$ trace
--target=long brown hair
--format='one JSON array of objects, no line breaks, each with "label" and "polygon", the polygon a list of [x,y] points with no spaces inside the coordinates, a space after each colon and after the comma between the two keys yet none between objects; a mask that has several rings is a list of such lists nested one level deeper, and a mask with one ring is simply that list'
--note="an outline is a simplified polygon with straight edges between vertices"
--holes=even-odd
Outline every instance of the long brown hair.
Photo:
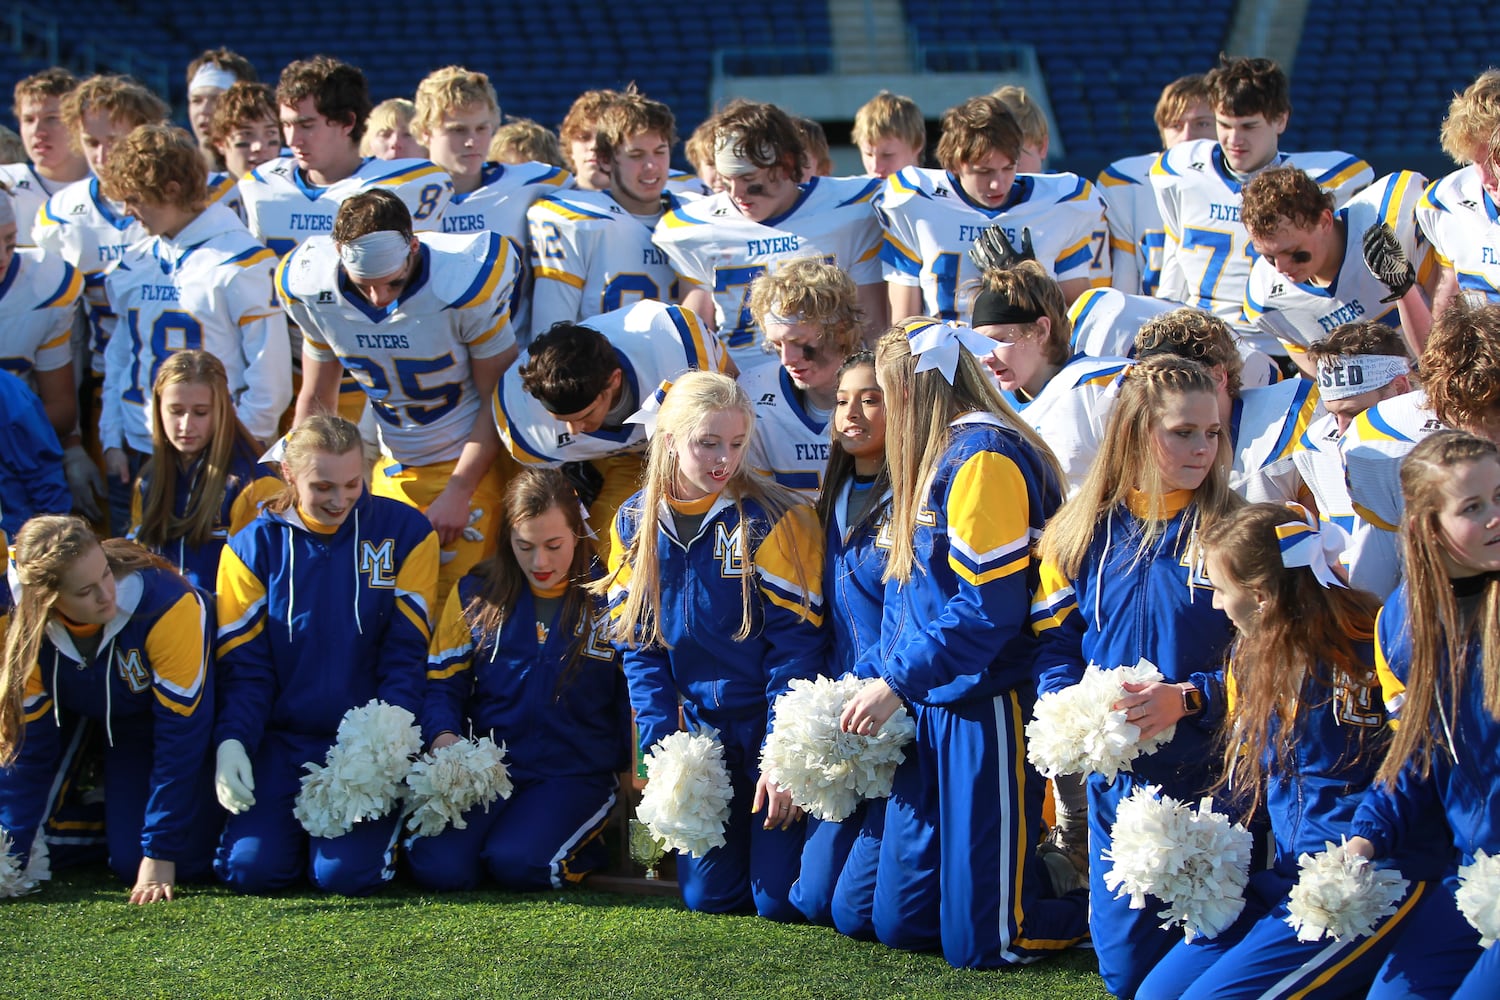
[{"label": "long brown hair", "polygon": [[[1166,490],[1154,452],[1152,431],[1172,396],[1201,392],[1216,397],[1217,389],[1209,370],[1197,361],[1172,355],[1158,355],[1136,363],[1123,376],[1118,398],[1108,419],[1102,445],[1078,492],[1066,502],[1046,526],[1039,547],[1041,557],[1057,566],[1070,579],[1078,574],[1102,519],[1127,500],[1135,489],[1145,495],[1147,504],[1138,552],[1142,555],[1171,521],[1165,507]],[[1229,488],[1230,448],[1228,430],[1220,432],[1218,454],[1202,484],[1194,492],[1196,530],[1203,531],[1242,502]]]},{"label": "long brown hair", "polygon": [[1493,718],[1500,719],[1500,592],[1500,578],[1491,578],[1485,585],[1477,613],[1467,623],[1461,613],[1443,557],[1447,549],[1439,519],[1444,497],[1442,487],[1459,465],[1484,461],[1500,462],[1500,450],[1493,443],[1462,431],[1444,430],[1430,435],[1409,452],[1399,471],[1405,507],[1403,542],[1411,655],[1400,725],[1378,778],[1391,783],[1413,759],[1420,775],[1428,776],[1432,758],[1462,701],[1467,680],[1470,642],[1478,635],[1484,707]]},{"label": "long brown hair", "polygon": [[892,489],[892,546],[887,557],[884,579],[907,584],[916,565],[914,543],[918,517],[926,499],[925,494],[951,440],[951,422],[965,413],[980,412],[992,414],[1033,448],[1059,488],[1065,481],[1055,455],[1037,433],[1022,421],[1000,393],[988,373],[971,353],[961,347],[952,385],[938,369],[916,372],[917,360],[911,353],[909,333],[939,321],[928,317],[914,317],[887,331],[878,341],[876,349],[877,373],[885,394],[887,410],[887,458]]},{"label": "long brown hair", "polygon": [[[825,528],[834,520],[837,501],[843,485],[854,474],[855,464],[854,456],[844,449],[836,439],[834,421],[829,419],[829,438],[834,439],[829,450],[829,458],[823,479],[823,485],[815,505],[820,522]],[[838,372],[836,383],[850,370],[862,366],[875,367],[875,357],[872,351],[862,350],[846,357]],[[873,488],[881,495],[889,486],[889,463],[883,456],[881,465]]]},{"label": "long brown hair", "polygon": [[496,644],[506,621],[527,585],[526,577],[514,554],[511,541],[516,527],[555,508],[561,511],[576,542],[572,560],[567,571],[568,587],[563,598],[558,627],[566,627],[573,636],[568,662],[558,683],[561,687],[574,671],[581,651],[590,639],[592,597],[587,587],[591,580],[595,549],[576,491],[559,468],[529,467],[519,470],[507,487],[501,519],[501,530],[494,555],[476,567],[474,573],[482,579],[482,585],[463,610],[471,625],[490,636]]},{"label": "long brown hair", "polygon": [[36,667],[45,634],[46,623],[55,603],[63,576],[81,558],[101,546],[111,571],[117,578],[133,571],[154,567],[172,570],[167,563],[135,543],[120,538],[100,542],[84,519],[72,516],[40,515],[24,523],[11,543],[11,556],[22,588],[11,612],[0,659],[0,766],[7,766],[15,760],[24,738],[23,701],[27,678]]},{"label": "long brown hair", "polygon": [[1240,633],[1231,650],[1228,672],[1236,694],[1234,710],[1223,721],[1224,767],[1221,787],[1234,787],[1253,814],[1262,802],[1266,751],[1273,750],[1277,770],[1286,773],[1298,734],[1298,721],[1337,697],[1377,687],[1373,669],[1360,655],[1357,643],[1371,639],[1379,602],[1364,591],[1322,586],[1308,567],[1288,568],[1283,564],[1276,526],[1304,520],[1294,508],[1264,502],[1236,510],[1202,531],[1199,542],[1233,581],[1264,596],[1254,630]]},{"label": "long brown hair", "polygon": [[[152,415],[153,454],[141,476],[147,484],[137,538],[148,548],[159,549],[181,537],[195,547],[209,542],[218,526],[230,468],[237,450],[252,455],[258,451],[257,443],[236,417],[224,366],[215,356],[202,350],[177,351],[162,362],[153,384]],[[166,435],[162,410],[163,390],[174,384],[206,385],[211,391],[212,430],[189,491],[187,504],[180,517],[172,510],[180,469],[177,452]]]}]

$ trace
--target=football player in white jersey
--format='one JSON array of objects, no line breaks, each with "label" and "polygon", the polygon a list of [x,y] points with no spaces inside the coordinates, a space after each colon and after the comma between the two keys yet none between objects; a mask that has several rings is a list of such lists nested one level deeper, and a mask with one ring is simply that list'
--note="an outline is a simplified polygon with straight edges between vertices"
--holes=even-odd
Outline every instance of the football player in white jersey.
[{"label": "football player in white jersey", "polygon": [[[224,171],[209,174],[210,197],[232,209],[244,220],[245,211],[239,196],[238,181],[260,166],[280,156],[282,144],[273,91],[265,83],[237,82],[229,87],[215,103],[213,116],[208,127],[209,142],[224,164]],[[226,184],[229,190],[215,197],[218,189]]]},{"label": "football player in white jersey", "polygon": [[851,140],[860,153],[866,175],[883,179],[908,167],[920,166],[926,143],[926,125],[918,105],[910,98],[882,90],[857,110],[851,130]]},{"label": "football player in white jersey", "polygon": [[666,105],[631,90],[621,94],[603,110],[598,122],[596,161],[611,177],[608,191],[580,191],[552,193],[533,204],[527,213],[533,255],[537,260],[532,310],[533,333],[540,334],[557,322],[579,322],[602,312],[611,312],[639,299],[673,300],[674,271],[665,254],[652,242],[653,232],[664,211],[678,207],[678,199],[665,192],[672,146],[676,140],[674,115]]},{"label": "football player in white jersey", "polygon": [[[1307,355],[1315,364],[1325,415],[1309,425],[1297,443],[1292,458],[1301,479],[1314,498],[1319,518],[1339,524],[1355,541],[1345,554],[1346,565],[1356,566],[1364,534],[1375,529],[1356,514],[1350,495],[1340,445],[1341,439],[1361,413],[1380,402],[1412,391],[1411,364],[1401,333],[1384,323],[1362,319],[1339,327],[1307,348]],[[1372,568],[1367,558],[1358,579],[1350,579],[1355,587],[1375,592],[1367,577]],[[1380,590],[1388,593],[1395,567],[1382,567]]]},{"label": "football player in white jersey", "polygon": [[13,199],[0,190],[0,367],[26,380],[38,397],[60,441],[76,445],[77,406],[70,339],[72,324],[82,289],[82,275],[59,256],[33,248],[17,248],[18,223]]},{"label": "football player in white jersey", "polygon": [[754,366],[761,355],[762,334],[749,308],[749,288],[756,278],[785,260],[816,255],[845,269],[855,282],[866,336],[872,337],[885,326],[887,307],[880,262],[880,227],[873,208],[881,181],[863,178],[817,178],[799,185],[804,143],[788,114],[773,105],[740,100],[732,103],[713,119],[716,172],[725,190],[667,213],[656,228],[654,240],[670,259],[678,278],[682,305],[708,319],[744,369]]},{"label": "football player in white jersey", "polygon": [[596,89],[583,92],[572,104],[559,128],[564,157],[571,170],[576,186],[581,190],[601,191],[608,189],[610,181],[607,171],[598,164],[596,153],[596,127],[601,113],[617,96],[617,92],[609,89]]},{"label": "football player in white jersey", "polygon": [[737,374],[722,345],[697,316],[684,308],[644,299],[617,310],[592,316],[583,324],[561,322],[536,337],[529,346],[527,361],[506,372],[492,398],[491,412],[509,454],[521,465],[561,465],[575,484],[595,526],[608,524],[621,503],[638,490],[647,435],[645,424],[629,419],[644,408],[649,409],[660,387],[692,369]]},{"label": "football player in white jersey", "polygon": [[[1308,346],[1343,324],[1360,319],[1377,320],[1403,329],[1414,354],[1425,341],[1431,317],[1418,280],[1432,277],[1432,255],[1418,233],[1414,212],[1426,180],[1411,170],[1385,176],[1335,211],[1331,199],[1304,170],[1290,166],[1266,170],[1243,188],[1241,218],[1257,254],[1247,286],[1244,308],[1245,318],[1278,339],[1290,357],[1308,377],[1318,374],[1314,362],[1305,355]],[[1364,246],[1367,231],[1383,224],[1389,227],[1407,261],[1421,261],[1408,287],[1398,296],[1366,264]]]},{"label": "football player in white jersey", "polygon": [[982,277],[982,287],[974,299],[970,321],[974,330],[996,342],[994,352],[981,359],[1021,418],[1044,438],[1061,464],[1069,494],[1079,487],[1098,449],[1108,417],[1114,380],[1131,362],[1122,356],[1092,356],[1072,350],[1072,324],[1060,285],[1037,261],[1023,261],[1011,268],[986,270]]},{"label": "football player in white jersey", "polygon": [[222,155],[212,142],[210,126],[217,103],[224,93],[237,82],[256,82],[258,77],[253,65],[243,56],[226,48],[220,48],[203,51],[187,66],[186,77],[190,125],[212,177],[216,172],[221,174],[227,169]]},{"label": "football player in white jersey", "polygon": [[497,97],[487,75],[451,65],[427,76],[418,87],[413,132],[428,148],[432,161],[450,173],[454,191],[441,223],[443,233],[496,232],[511,242],[523,274],[515,286],[515,300],[512,304],[512,326],[519,341],[527,339],[532,309],[532,269],[528,259],[527,210],[538,198],[572,185],[568,171],[538,161],[507,165],[487,161],[487,150],[502,116]]},{"label": "football player in white jersey", "polygon": [[885,234],[882,252],[892,317],[897,322],[922,313],[950,322],[969,314],[980,273],[966,253],[985,230],[998,225],[1013,245],[1034,244],[1034,257],[1058,280],[1069,303],[1090,286],[1108,284],[1110,264],[1103,203],[1090,183],[1070,173],[1017,175],[1017,164],[1023,145],[1023,131],[1000,99],[987,95],[972,98],[944,113],[937,157],[942,169],[908,168],[887,178],[878,211]]},{"label": "football player in white jersey", "polygon": [[[1112,286],[1130,294],[1154,295],[1158,287],[1165,236],[1161,216],[1150,180],[1150,169],[1160,155],[1160,151],[1116,160],[1098,175],[1095,183],[1105,203],[1111,238]],[[1216,138],[1214,118],[1208,102],[1208,93],[1202,73],[1180,77],[1162,89],[1153,116],[1161,138],[1161,150],[1168,150],[1185,141]]]},{"label": "football player in white jersey", "polygon": [[1179,308],[1148,321],[1137,334],[1134,355],[1138,360],[1165,353],[1194,359],[1209,367],[1218,385],[1221,425],[1229,434],[1233,462],[1230,474],[1230,487],[1252,503],[1298,500],[1303,490],[1291,456],[1295,445],[1310,424],[1324,413],[1317,387],[1311,380],[1296,378],[1261,387],[1245,388],[1241,382],[1242,360],[1232,329],[1219,317],[1198,308]]},{"label": "football player in white jersey", "polygon": [[518,354],[510,327],[511,289],[518,273],[513,246],[496,233],[415,235],[410,213],[396,193],[380,188],[352,195],[340,206],[332,234],[311,239],[283,259],[276,276],[277,291],[291,318],[303,329],[303,380],[296,407],[296,423],[335,406],[341,369],[348,369],[368,396],[377,422],[382,456],[372,476],[371,493],[403,501],[426,512],[444,549],[440,583],[452,584],[495,547],[505,478],[503,465],[495,463],[501,445],[485,405],[499,379]]},{"label": "football player in white jersey", "polygon": [[1291,112],[1287,77],[1275,63],[1267,59],[1227,58],[1205,76],[1219,139],[1184,142],[1161,154],[1152,168],[1151,179],[1166,234],[1158,296],[1215,312],[1263,352],[1284,359],[1287,352],[1277,339],[1248,324],[1243,315],[1244,295],[1255,253],[1240,217],[1241,187],[1267,168],[1290,164],[1306,170],[1321,187],[1333,195],[1336,209],[1373,179],[1373,172],[1366,162],[1345,152],[1283,153],[1277,148]]},{"label": "football player in white jersey", "polygon": [[272,291],[273,254],[257,241],[229,208],[208,202],[207,172],[200,148],[189,134],[171,125],[142,125],[114,145],[100,175],[105,191],[138,220],[150,239],[135,245],[107,271],[105,285],[113,328],[107,345],[100,432],[109,484],[112,522],[128,524],[132,481],[152,449],[152,388],[159,365],[179,350],[205,350],[223,362],[238,417],[252,435],[264,442],[275,439],[278,421],[292,399],[290,347],[285,317],[276,307]]},{"label": "football player in white jersey", "polygon": [[1461,168],[1431,183],[1417,210],[1419,225],[1434,249],[1440,268],[1433,299],[1433,313],[1440,314],[1459,292],[1500,302],[1500,70],[1488,69],[1452,101],[1441,129],[1442,147]]},{"label": "football player in white jersey", "polygon": [[764,336],[765,350],[773,355],[740,372],[738,380],[755,407],[757,418],[747,462],[783,485],[815,495],[820,490],[831,442],[828,426],[837,394],[838,372],[846,358],[861,348],[861,329],[856,286],[844,269],[816,258],[801,258],[788,261],[756,279],[751,289],[750,309]]},{"label": "football player in white jersey", "polygon": [[9,188],[14,200],[18,228],[17,242],[20,247],[34,246],[33,231],[39,211],[48,199],[63,188],[88,176],[89,167],[80,150],[75,147],[61,114],[62,99],[78,85],[77,79],[65,69],[54,67],[21,79],[15,84],[13,110],[29,162],[0,165],[0,183]]}]

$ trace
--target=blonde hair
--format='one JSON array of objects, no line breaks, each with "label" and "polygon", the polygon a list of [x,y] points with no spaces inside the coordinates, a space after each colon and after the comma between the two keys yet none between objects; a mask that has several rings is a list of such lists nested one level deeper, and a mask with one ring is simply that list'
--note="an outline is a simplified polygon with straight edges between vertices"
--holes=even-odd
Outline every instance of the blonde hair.
[{"label": "blonde hair", "polygon": [[1178,78],[1164,87],[1155,106],[1154,121],[1165,146],[1165,131],[1167,126],[1181,119],[1194,104],[1201,102],[1206,106],[1210,100],[1204,74],[1192,74]]},{"label": "blonde hair", "polygon": [[418,84],[410,125],[414,134],[430,136],[437,130],[445,114],[472,107],[480,107],[490,112],[493,123],[498,126],[501,119],[501,110],[496,92],[487,75],[454,64],[432,72]]},{"label": "blonde hair", "polygon": [[529,118],[512,118],[497,128],[488,148],[487,159],[496,163],[513,164],[536,161],[560,168],[567,167],[557,135],[539,123]]},{"label": "blonde hair", "polygon": [[[713,413],[737,412],[744,417],[747,448],[755,429],[755,406],[733,378],[716,372],[689,371],[672,384],[659,411],[657,426],[648,446],[639,500],[623,509],[637,519],[635,535],[621,555],[621,565],[630,567],[630,587],[613,629],[616,640],[640,646],[666,645],[661,626],[661,587],[657,511],[670,495],[676,469],[674,443],[689,441]],[[785,512],[808,503],[805,499],[750,468],[743,458],[722,492],[733,500],[738,523],[744,526],[745,559],[750,560],[759,539],[750,537],[751,526],[744,517],[743,501],[750,498],[763,508],[768,526],[776,523]],[[733,641],[748,639],[754,627],[754,574],[748,571],[741,576],[742,621]],[[798,581],[805,594],[808,569],[799,560],[796,566]],[[597,592],[606,592],[613,576],[594,585]]]},{"label": "blonde hair", "polygon": [[602,108],[596,122],[596,158],[601,164],[615,161],[619,149],[635,136],[655,133],[670,147],[677,142],[675,119],[669,107],[638,92],[632,85]]},{"label": "blonde hair", "polygon": [[1412,449],[1401,465],[1400,479],[1406,509],[1402,540],[1411,653],[1400,725],[1377,779],[1392,784],[1405,766],[1413,762],[1420,777],[1429,776],[1432,756],[1462,704],[1472,642],[1477,638],[1484,708],[1492,718],[1500,719],[1500,578],[1486,581],[1478,612],[1466,622],[1460,610],[1443,557],[1447,550],[1439,520],[1444,494],[1442,487],[1459,465],[1487,461],[1500,463],[1500,450],[1493,443],[1462,431],[1446,430],[1431,434]]},{"label": "blonde hair", "polygon": [[919,107],[911,98],[894,94],[887,90],[882,90],[859,108],[855,116],[851,132],[851,139],[856,146],[876,143],[885,138],[896,138],[919,152],[926,146],[926,125]]},{"label": "blonde hair", "polygon": [[[105,195],[118,201],[137,199],[150,203],[169,204],[193,210],[201,210],[207,202],[207,168],[196,140],[182,128],[164,124],[139,125],[110,149],[99,179]],[[177,184],[177,194],[169,199],[167,186]]]},{"label": "blonde hair", "polygon": [[[952,385],[938,369],[916,372],[917,359],[911,353],[909,337],[915,331],[938,322],[930,317],[914,317],[882,334],[875,351],[877,377],[884,392],[887,413],[886,452],[892,490],[891,543],[883,579],[908,584],[917,562],[913,543],[926,492],[951,440],[951,422],[967,412],[991,413],[1034,450],[1051,477],[1051,488],[1057,490],[1065,480],[1055,456],[1040,436],[1020,419],[998,390],[989,374],[972,354],[961,347]],[[1033,489],[1043,489],[1045,484],[1032,484]]]},{"label": "blonde hair", "polygon": [[1474,160],[1476,154],[1491,156],[1500,144],[1500,69],[1490,68],[1485,71],[1461,93],[1455,94],[1441,128],[1440,134],[1442,149],[1458,164],[1468,164]]},{"label": "blonde hair", "polygon": [[87,113],[102,112],[110,121],[134,127],[146,124],[166,124],[171,111],[164,101],[131,77],[120,75],[102,75],[89,78],[67,93],[61,103],[61,115],[75,150],[81,150],[82,119]]},{"label": "blonde hair", "polygon": [[[1165,497],[1170,492],[1161,475],[1152,434],[1171,397],[1199,393],[1217,398],[1216,383],[1207,368],[1194,360],[1162,354],[1136,363],[1123,377],[1119,395],[1108,420],[1101,448],[1076,495],[1067,501],[1047,525],[1038,548],[1043,559],[1056,565],[1070,579],[1079,573],[1101,521],[1138,491],[1147,499],[1136,557],[1141,557],[1170,522]],[[1229,487],[1231,457],[1229,435],[1225,432],[1219,435],[1217,456],[1204,480],[1194,492],[1194,532],[1205,530],[1242,503]]]},{"label": "blonde hair", "polygon": [[1048,317],[1050,329],[1043,341],[1036,321],[1026,325],[1031,335],[1041,341],[1044,353],[1050,364],[1065,365],[1072,354],[1072,322],[1069,316],[1067,303],[1059,283],[1035,260],[1027,260],[1008,268],[987,270],[981,275],[980,282],[984,290],[1002,296],[1010,305]]},{"label": "blonde hair", "polygon": [[796,316],[817,326],[820,331],[820,343],[837,358],[843,358],[857,350],[861,342],[860,315],[855,285],[846,271],[819,258],[809,257],[794,259],[766,272],[752,283],[750,289],[750,309],[757,325],[764,329],[769,315]]},{"label": "blonde hair", "polygon": [[378,132],[384,129],[390,129],[394,131],[410,133],[416,109],[411,101],[400,98],[391,98],[375,106],[367,116],[364,131],[359,143],[359,151],[362,156],[373,155],[373,143]]},{"label": "blonde hair", "polygon": [[38,515],[24,523],[10,545],[11,560],[22,588],[9,617],[0,664],[0,768],[14,762],[24,740],[25,726],[22,708],[26,683],[38,660],[48,618],[55,604],[62,578],[77,560],[95,548],[102,548],[112,573],[117,577],[129,572],[150,567],[168,568],[164,562],[134,543],[120,538],[101,543],[83,518],[60,515]]},{"label": "blonde hair", "polygon": [[[184,538],[194,547],[208,543],[217,527],[231,467],[237,449],[253,455],[256,449],[254,440],[236,417],[223,363],[211,353],[199,350],[174,352],[161,363],[153,384],[152,413],[153,454],[141,476],[147,484],[137,539],[148,548],[160,549],[173,539]],[[168,439],[161,410],[164,390],[177,383],[207,386],[211,393],[212,430],[202,455],[202,463],[191,483],[185,509],[179,517],[173,510],[180,471],[176,451]]]},{"label": "blonde hair", "polygon": [[684,154],[696,171],[701,169],[704,165],[713,166],[715,151],[714,147],[715,137],[712,117],[701,123],[691,134],[684,144]]},{"label": "blonde hair", "polygon": [[992,92],[993,96],[1002,102],[1011,112],[1021,129],[1024,144],[1035,147],[1039,150],[1048,144],[1050,132],[1047,120],[1040,104],[1022,87],[1012,84],[1001,87]]},{"label": "blonde hair", "polygon": [[1141,326],[1133,341],[1133,355],[1141,359],[1164,354],[1191,359],[1209,368],[1222,368],[1225,374],[1227,394],[1233,399],[1240,395],[1243,362],[1234,333],[1221,318],[1204,310],[1184,306],[1151,318]]},{"label": "blonde hair", "polygon": [[333,414],[319,413],[308,418],[292,429],[285,439],[282,462],[290,472],[287,483],[281,492],[266,502],[265,509],[284,514],[295,506],[297,497],[295,484],[291,481],[307,467],[315,454],[343,455],[362,448],[363,444],[358,427],[346,419]]}]

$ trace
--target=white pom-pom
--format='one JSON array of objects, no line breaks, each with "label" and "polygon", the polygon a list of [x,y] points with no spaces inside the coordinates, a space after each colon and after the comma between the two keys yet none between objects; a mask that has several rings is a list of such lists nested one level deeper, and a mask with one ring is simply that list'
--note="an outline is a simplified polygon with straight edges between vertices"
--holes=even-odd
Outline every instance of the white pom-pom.
[{"label": "white pom-pom", "polygon": [[1382,919],[1394,914],[1409,885],[1399,872],[1376,869],[1364,858],[1350,853],[1330,842],[1325,842],[1326,850],[1316,855],[1304,853],[1298,857],[1299,877],[1289,894],[1287,924],[1297,931],[1298,941],[1314,942],[1326,937],[1342,942],[1370,935]]},{"label": "white pom-pom", "polygon": [[904,707],[898,708],[875,735],[847,733],[840,728],[840,717],[847,702],[873,680],[848,675],[837,680],[826,677],[792,680],[787,691],[775,699],[774,726],[765,743],[761,758],[762,771],[780,788],[790,794],[797,805],[822,820],[839,821],[851,814],[862,799],[889,797],[896,768],[904,759],[903,747],[915,737],[915,726]]},{"label": "white pom-pom", "polygon": [[373,699],[366,705],[348,711],[339,724],[336,743],[327,752],[324,765],[307,762],[293,813],[308,833],[324,839],[348,833],[356,822],[385,816],[398,801],[404,779],[411,769],[411,759],[421,748],[421,735],[411,711]]},{"label": "white pom-pom", "polygon": [[1481,945],[1488,949],[1500,936],[1500,855],[1491,856],[1478,849],[1473,863],[1460,867],[1458,873],[1459,887],[1455,895],[1458,906],[1465,918],[1481,935]]},{"label": "white pom-pom", "polygon": [[49,855],[45,839],[39,830],[34,837],[30,853],[24,864],[20,857],[11,853],[12,841],[8,833],[0,828],[0,898],[12,898],[39,891],[41,882],[51,878]]},{"label": "white pom-pom", "polygon": [[724,762],[724,749],[715,730],[706,728],[696,732],[676,732],[665,737],[652,747],[646,761],[648,781],[636,814],[655,839],[667,848],[701,858],[709,849],[725,845],[724,828],[728,817],[732,791],[729,774]]},{"label": "white pom-pom", "polygon": [[410,827],[417,836],[436,836],[450,824],[457,829],[467,828],[463,814],[477,805],[483,805],[486,811],[497,798],[508,798],[514,789],[504,760],[505,748],[486,736],[474,741],[462,740],[422,756],[414,763],[406,779]]},{"label": "white pom-pom", "polygon": [[1137,664],[1105,670],[1091,663],[1077,685],[1044,695],[1036,701],[1032,720],[1026,727],[1028,758],[1041,774],[1051,779],[1064,774],[1085,774],[1097,772],[1112,782],[1120,770],[1129,771],[1136,756],[1153,753],[1175,736],[1175,723],[1144,741],[1139,727],[1127,720],[1127,712],[1112,707],[1127,694],[1122,685],[1127,682],[1138,684],[1164,680],[1162,673],[1149,661],[1142,659]]},{"label": "white pom-pom", "polygon": [[1182,924],[1188,942],[1199,936],[1212,939],[1234,922],[1242,910],[1252,851],[1252,837],[1241,824],[1230,824],[1225,816],[1211,811],[1212,800],[1204,797],[1196,810],[1166,795],[1158,797],[1159,786],[1141,787],[1119,804],[1111,834],[1112,846],[1101,855],[1114,865],[1103,879],[1117,899],[1129,894],[1131,909],[1144,909],[1148,893],[1169,905],[1156,915],[1164,918],[1163,929]]}]

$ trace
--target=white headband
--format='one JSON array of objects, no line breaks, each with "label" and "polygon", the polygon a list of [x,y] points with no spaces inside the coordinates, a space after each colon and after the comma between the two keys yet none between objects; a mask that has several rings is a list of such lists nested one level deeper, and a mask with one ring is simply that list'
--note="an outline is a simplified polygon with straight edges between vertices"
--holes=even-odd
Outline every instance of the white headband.
[{"label": "white headband", "polygon": [[764,325],[796,326],[808,322],[804,314],[797,313],[789,315],[782,315],[773,311],[765,314],[764,319]]},{"label": "white headband", "polygon": [[[743,176],[764,168],[746,155],[751,151],[746,148],[746,139],[739,133],[728,132],[717,135],[715,146],[715,170],[721,176],[728,177]],[[775,149],[768,143],[763,143],[755,152],[761,161],[774,162],[776,158]]]},{"label": "white headband", "polygon": [[189,84],[188,89],[189,93],[201,89],[209,89],[226,90],[239,80],[233,72],[224,69],[212,63],[206,63],[197,70]]},{"label": "white headband", "polygon": [[399,232],[388,230],[379,230],[338,245],[339,256],[347,273],[355,279],[368,280],[390,277],[401,270],[410,252],[410,240]]},{"label": "white headband", "polygon": [[0,226],[17,223],[13,200],[9,192],[0,187]]},{"label": "white headband", "polygon": [[1411,370],[1406,358],[1383,355],[1347,355],[1318,359],[1318,382],[1322,398],[1334,400],[1342,399],[1383,387]]}]

